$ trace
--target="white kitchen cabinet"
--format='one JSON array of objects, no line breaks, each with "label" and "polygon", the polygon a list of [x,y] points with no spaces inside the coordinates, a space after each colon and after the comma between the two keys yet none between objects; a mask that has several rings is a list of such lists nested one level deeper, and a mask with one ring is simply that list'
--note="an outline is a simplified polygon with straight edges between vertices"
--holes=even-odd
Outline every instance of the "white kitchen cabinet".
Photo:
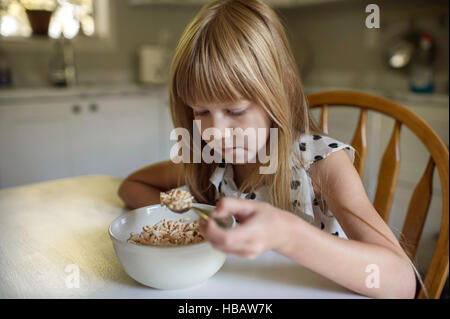
[{"label": "white kitchen cabinet", "polygon": [[68,138],[66,128],[66,123],[70,113],[70,103],[55,103],[49,102],[24,105],[0,106],[0,187],[13,186],[43,181],[71,175],[71,171],[69,163],[70,156],[68,146]]},{"label": "white kitchen cabinet", "polygon": [[164,110],[167,106],[161,105],[159,101],[150,97],[144,97],[110,98],[94,99],[83,104],[83,113],[78,117],[72,117],[69,122],[69,135],[72,142],[70,152],[73,156],[73,169],[76,174],[106,174],[125,177],[135,170],[149,164],[169,158],[168,154],[165,154],[163,142],[167,140],[164,132],[167,125],[166,120],[162,120]]},{"label": "white kitchen cabinet", "polygon": [[9,187],[66,177],[93,174],[104,174],[125,177],[138,169],[155,162],[169,159],[169,133],[172,126],[168,109],[168,101],[151,94],[135,94],[122,96],[82,97],[36,102],[30,101],[0,106],[0,187]]}]

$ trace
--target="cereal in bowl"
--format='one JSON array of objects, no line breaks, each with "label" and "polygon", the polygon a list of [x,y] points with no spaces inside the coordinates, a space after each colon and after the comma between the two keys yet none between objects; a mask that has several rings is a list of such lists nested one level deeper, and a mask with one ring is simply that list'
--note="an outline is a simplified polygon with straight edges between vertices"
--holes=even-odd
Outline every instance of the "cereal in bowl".
[{"label": "cereal in bowl", "polygon": [[153,226],[149,225],[143,227],[143,231],[139,234],[131,233],[128,242],[137,244],[153,246],[177,246],[198,243],[204,241],[204,237],[200,233],[198,220],[186,224],[187,219],[176,220],[169,220],[163,219]]}]

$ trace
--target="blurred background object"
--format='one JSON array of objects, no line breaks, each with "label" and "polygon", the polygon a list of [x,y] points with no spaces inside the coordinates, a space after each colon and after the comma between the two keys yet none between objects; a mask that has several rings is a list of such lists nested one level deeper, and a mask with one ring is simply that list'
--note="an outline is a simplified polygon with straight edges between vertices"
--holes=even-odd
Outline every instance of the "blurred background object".
[{"label": "blurred background object", "polygon": [[8,59],[7,59],[6,55],[0,47],[0,89],[3,88],[8,88],[12,86],[12,82],[11,71]]},{"label": "blurred background object", "polygon": [[388,65],[394,70],[402,71],[409,75],[409,79],[410,83],[409,87],[412,92],[421,93],[432,93],[435,87],[434,82],[434,75],[435,71],[433,65],[436,55],[436,43],[432,36],[428,33],[417,29],[414,25],[414,21],[410,20],[410,29],[403,34],[394,37],[389,44],[386,56]]},{"label": "blurred background object", "polygon": [[37,36],[47,36],[50,20],[53,13],[56,8],[57,4],[57,0],[20,0],[19,2],[24,8],[34,35]]},{"label": "blurred background object", "polygon": [[58,39],[54,40],[54,49],[52,57],[50,63],[50,80],[52,84],[57,87],[61,87],[72,86],[76,85],[77,81],[76,69],[75,62],[74,52],[72,44],[70,39],[66,39],[64,36],[60,36]]},{"label": "blurred background object", "polygon": [[139,59],[138,63],[139,71],[139,82],[143,84],[166,84],[169,80],[169,69],[172,56],[173,45],[170,30],[162,27],[159,33],[154,42],[154,43],[142,45],[138,50]]},{"label": "blurred background object", "polygon": [[57,39],[62,32],[66,38],[73,38],[80,32],[85,35],[91,35],[94,33],[93,8],[93,0],[1,0],[0,13],[0,34],[5,37],[49,36]]},{"label": "blurred background object", "polygon": [[387,62],[389,66],[396,70],[404,70],[409,66],[415,52],[417,48],[418,38],[418,32],[411,30],[406,33],[396,37],[392,41],[389,45],[387,56]]},{"label": "blurred background object", "polygon": [[139,77],[140,83],[147,84],[165,84],[169,79],[167,70],[170,63],[169,59],[171,55],[171,51],[167,48],[162,46],[150,45],[143,45],[139,50]]},{"label": "blurred background object", "polygon": [[48,11],[52,12],[55,8],[57,4],[57,0],[19,0],[19,1],[23,6],[26,10],[41,10]]},{"label": "blurred background object", "polygon": [[418,39],[418,43],[412,59],[410,74],[410,88],[412,92],[423,93],[432,93],[435,87],[434,82],[434,73],[433,64],[435,56],[435,45],[434,40],[429,34],[425,33],[420,33]]},{"label": "blurred background object", "polygon": [[47,36],[51,16],[53,13],[53,11],[41,10],[34,10],[36,9],[31,10],[27,9],[26,11],[31,27],[33,31],[33,35],[42,35]]}]

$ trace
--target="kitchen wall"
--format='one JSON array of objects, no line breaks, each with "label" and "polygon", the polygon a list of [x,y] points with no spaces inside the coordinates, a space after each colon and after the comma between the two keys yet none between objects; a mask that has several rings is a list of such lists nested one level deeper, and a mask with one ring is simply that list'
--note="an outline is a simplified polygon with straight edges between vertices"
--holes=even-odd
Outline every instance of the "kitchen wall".
[{"label": "kitchen wall", "polygon": [[[435,38],[437,45],[437,54],[435,63],[437,91],[443,93],[448,93],[449,46],[448,37],[449,32],[448,21],[448,1],[416,1],[344,1],[297,8],[292,10],[283,10],[294,51],[301,67],[304,83],[311,85],[324,85],[373,88],[392,88],[406,90],[408,86],[408,74],[388,69],[383,57],[393,37],[407,31],[411,18],[419,29],[428,32]],[[379,5],[381,18],[380,29],[367,29],[364,24],[367,14],[364,9],[368,3],[375,3]]]},{"label": "kitchen wall", "polygon": [[[387,69],[382,58],[391,37],[407,30],[409,18],[413,18],[418,26],[429,32],[437,41],[438,47],[436,65],[437,91],[443,93],[448,93],[448,1],[407,1],[403,0],[377,1],[381,12],[381,28],[377,30],[364,28],[366,1],[352,0],[341,1],[290,8],[276,9],[285,22],[295,55],[301,68],[301,74],[305,84],[374,88],[380,88],[388,84],[390,88],[407,89],[408,75]],[[138,74],[137,50],[143,44],[153,44],[163,41],[166,34],[169,47],[174,48],[178,39],[187,23],[193,18],[200,7],[159,5],[149,6],[130,6],[128,1],[110,1],[112,27],[116,45],[112,50],[86,49],[75,47],[79,79],[81,83],[136,82]],[[15,86],[38,86],[47,84],[48,65],[51,53],[50,49],[38,49],[34,46],[23,45],[11,47],[5,46],[13,72],[13,79]]]}]

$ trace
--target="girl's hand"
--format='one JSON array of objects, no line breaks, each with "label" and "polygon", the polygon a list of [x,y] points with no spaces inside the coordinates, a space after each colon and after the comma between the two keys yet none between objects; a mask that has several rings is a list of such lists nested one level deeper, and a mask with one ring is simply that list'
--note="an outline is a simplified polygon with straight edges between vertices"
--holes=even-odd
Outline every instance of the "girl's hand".
[{"label": "girl's hand", "polygon": [[211,212],[211,217],[225,217],[233,214],[239,222],[234,228],[228,229],[221,229],[212,219],[206,220],[202,219],[199,221],[201,234],[213,245],[213,247],[226,253],[234,254],[246,258],[252,259],[264,252],[273,249],[275,250],[284,245],[288,238],[285,225],[286,215],[291,213],[281,210],[267,203],[256,201],[226,197],[220,199],[216,206],[216,209]]}]

